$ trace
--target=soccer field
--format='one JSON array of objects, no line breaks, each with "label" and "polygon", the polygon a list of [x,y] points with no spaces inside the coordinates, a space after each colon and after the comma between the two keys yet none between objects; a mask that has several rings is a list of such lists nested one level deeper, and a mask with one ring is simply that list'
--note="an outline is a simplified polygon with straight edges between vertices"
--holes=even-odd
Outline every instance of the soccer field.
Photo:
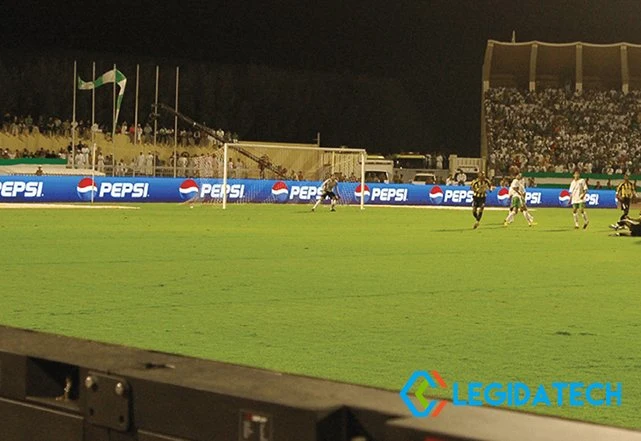
[{"label": "soccer field", "polygon": [[[501,225],[506,211],[486,211],[480,228],[473,231],[471,211],[400,208],[340,207],[333,214],[325,207],[312,214],[307,206],[277,205],[232,205],[224,212],[220,207],[148,204],[137,210],[82,210],[22,209],[0,210],[1,257],[4,273],[0,283],[0,320],[2,324],[398,390],[414,369],[438,370],[450,387],[452,382],[520,381],[533,385],[558,381],[621,382],[624,389],[622,407],[538,407],[528,410],[641,430],[641,299],[636,258],[641,250],[641,239],[609,237],[607,225],[620,216],[617,210],[590,210],[591,224],[588,230],[574,230],[570,209],[542,209],[533,212],[539,225],[529,228],[521,215],[507,229]],[[439,391],[441,397],[452,398],[450,389]]]}]

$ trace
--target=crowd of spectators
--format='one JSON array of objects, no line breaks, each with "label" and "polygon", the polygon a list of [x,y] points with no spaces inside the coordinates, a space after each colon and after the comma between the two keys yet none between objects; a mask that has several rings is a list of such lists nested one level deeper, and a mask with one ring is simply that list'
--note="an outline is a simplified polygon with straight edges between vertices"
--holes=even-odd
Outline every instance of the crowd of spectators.
[{"label": "crowd of spectators", "polygon": [[449,160],[448,156],[440,152],[434,152],[432,153],[427,153],[426,155],[427,169],[447,169],[449,166]]},{"label": "crowd of spectators", "polygon": [[[64,120],[58,117],[39,116],[34,119],[31,115],[23,116],[17,116],[5,111],[2,121],[2,131],[6,134],[13,136],[20,136],[34,134],[71,138],[72,123],[69,119]],[[238,142],[238,134],[220,129],[215,130],[215,137],[199,130],[193,130],[179,129],[177,140],[178,145],[183,147],[194,146],[221,146],[223,142]],[[118,128],[117,133],[128,136],[131,142],[146,143],[153,143],[154,137],[154,131],[153,122],[149,121],[143,124],[129,124],[125,121]],[[157,127],[156,142],[162,145],[173,145],[175,141],[174,127]],[[90,121],[79,120],[76,125],[78,138],[87,140],[91,138],[92,127]],[[106,137],[111,138],[111,127],[107,125],[96,124],[92,130],[103,133]]]},{"label": "crowd of spectators", "polygon": [[[223,142],[238,142],[238,134],[220,129],[215,130],[216,137],[212,136],[207,133],[200,130],[192,130],[180,129],[176,138],[175,128],[159,127],[156,134],[156,143],[164,145],[174,145],[175,141],[180,146],[184,147],[193,146],[222,146]],[[153,143],[154,137],[154,129],[152,123],[148,122],[144,126],[132,124],[130,126],[125,120],[120,127],[120,133],[124,135],[128,135],[132,143],[136,140],[139,143]]]},{"label": "crowd of spectators", "polygon": [[[2,122],[2,132],[12,136],[34,135],[41,134],[47,136],[51,136],[71,138],[71,130],[72,124],[70,120],[52,116],[48,117],[41,115],[35,118],[30,115],[24,116],[18,116],[14,115],[9,112],[4,112]],[[80,138],[90,138],[91,132],[91,125],[89,121],[80,120],[77,124],[77,132]],[[111,133],[106,125],[96,125],[95,130],[105,133]]]},{"label": "crowd of spectators", "polygon": [[26,148],[22,150],[16,149],[17,150],[12,150],[5,148],[0,150],[0,159],[8,159],[31,158],[63,159],[66,159],[67,157],[65,149],[61,149],[57,152],[52,150],[45,150],[43,147],[36,151],[30,151]]},{"label": "crowd of spectators", "polygon": [[578,169],[586,173],[618,174],[626,172],[637,174],[641,172],[641,91],[630,92],[589,90],[575,92],[568,89],[545,89],[538,91],[525,91],[509,88],[495,88],[487,91],[484,98],[488,152],[488,167],[497,175],[508,173],[510,168],[518,167],[521,171],[536,172],[568,172]]}]

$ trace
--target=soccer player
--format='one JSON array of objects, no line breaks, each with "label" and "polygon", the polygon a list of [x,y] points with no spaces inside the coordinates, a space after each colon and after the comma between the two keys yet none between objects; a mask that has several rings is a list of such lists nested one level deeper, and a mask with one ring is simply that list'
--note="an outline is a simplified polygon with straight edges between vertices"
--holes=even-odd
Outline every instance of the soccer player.
[{"label": "soccer player", "polygon": [[526,193],[525,178],[519,174],[520,178],[520,188],[522,199],[522,203],[520,209],[527,221],[530,227],[538,224],[534,221],[534,217],[529,213],[526,203]]},{"label": "soccer player", "polygon": [[621,221],[628,217],[629,212],[631,203],[636,194],[636,190],[634,185],[629,179],[629,175],[626,173],[624,176],[624,181],[617,186],[616,192],[616,196],[620,204],[622,212],[623,212],[619,220]]},{"label": "soccer player", "polygon": [[523,214],[530,227],[534,224],[534,219],[531,214],[527,211],[527,207],[525,205],[525,188],[521,173],[518,173],[510,185],[509,190],[509,195],[511,199],[510,210],[508,215],[504,222],[504,226],[507,226],[513,222],[514,218],[519,211],[523,212]]},{"label": "soccer player", "polygon": [[619,221],[615,225],[617,232],[613,234],[616,236],[634,236],[636,237],[641,236],[641,212],[639,218],[633,219],[627,217]]},{"label": "soccer player", "polygon": [[487,191],[491,190],[492,187],[490,181],[485,176],[484,172],[481,171],[476,179],[472,181],[471,186],[473,193],[473,201],[472,205],[473,209],[473,216],[476,220],[473,226],[474,229],[478,228],[480,222],[484,211],[486,200]]},{"label": "soccer player", "polygon": [[579,210],[584,220],[583,229],[588,228],[589,220],[585,208],[585,199],[588,189],[588,187],[584,179],[580,178],[580,173],[578,170],[574,172],[574,178],[570,186],[569,191],[571,195],[571,202],[573,210],[573,216],[575,229],[579,229],[578,216]]},{"label": "soccer player", "polygon": [[329,197],[331,201],[331,207],[330,211],[336,211],[335,208],[336,201],[339,199],[339,196],[335,190],[337,188],[338,180],[336,176],[332,176],[326,180],[321,184],[321,193],[320,197],[316,202],[312,209],[313,212],[321,202],[325,199]]}]

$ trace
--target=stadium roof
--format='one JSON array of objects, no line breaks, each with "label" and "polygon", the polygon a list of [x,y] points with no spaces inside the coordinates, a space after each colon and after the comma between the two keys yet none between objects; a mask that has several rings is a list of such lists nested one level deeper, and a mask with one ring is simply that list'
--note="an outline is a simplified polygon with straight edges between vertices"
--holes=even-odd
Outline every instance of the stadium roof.
[{"label": "stadium roof", "polygon": [[490,39],[487,43],[483,71],[483,90],[493,87],[514,87],[534,90],[541,87],[571,87],[577,90],[585,88],[628,90],[633,89],[641,89],[641,45],[623,42],[608,44],[597,44],[586,42],[552,43],[536,41],[524,42],[503,42]]}]

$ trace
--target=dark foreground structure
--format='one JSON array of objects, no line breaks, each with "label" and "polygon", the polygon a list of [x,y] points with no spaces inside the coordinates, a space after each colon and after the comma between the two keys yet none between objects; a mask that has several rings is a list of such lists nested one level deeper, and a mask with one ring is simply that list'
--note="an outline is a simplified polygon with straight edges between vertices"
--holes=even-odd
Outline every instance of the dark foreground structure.
[{"label": "dark foreground structure", "polygon": [[587,441],[640,441],[641,433],[554,418],[488,408],[467,408],[448,405],[437,418],[413,419],[396,392],[387,391],[160,353],[5,327],[0,327],[0,440],[5,441],[274,441],[482,441],[578,440]]}]

